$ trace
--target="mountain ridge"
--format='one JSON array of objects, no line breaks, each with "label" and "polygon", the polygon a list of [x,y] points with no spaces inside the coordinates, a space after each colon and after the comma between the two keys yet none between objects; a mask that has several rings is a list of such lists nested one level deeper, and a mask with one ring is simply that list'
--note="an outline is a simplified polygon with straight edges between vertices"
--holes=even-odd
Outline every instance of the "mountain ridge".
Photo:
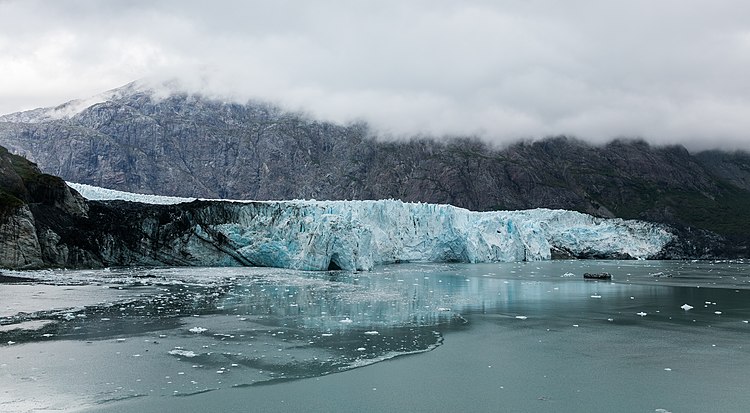
[{"label": "mountain ridge", "polygon": [[316,120],[263,103],[253,102],[242,105],[185,93],[159,94],[130,85],[107,93],[109,97],[64,119],[44,119],[38,123],[0,121],[0,144],[35,161],[43,171],[68,180],[125,191],[191,197],[271,200],[294,199],[396,199],[453,205],[477,211],[546,208],[568,209],[600,216],[663,222],[677,227],[704,229],[737,239],[747,239],[750,232],[750,154],[713,151],[692,154],[680,146],[654,147],[640,140],[616,140],[598,147],[570,137],[554,137],[536,141],[522,141],[500,149],[473,138],[438,139],[420,138],[398,141],[380,141],[365,123],[343,125]]}]

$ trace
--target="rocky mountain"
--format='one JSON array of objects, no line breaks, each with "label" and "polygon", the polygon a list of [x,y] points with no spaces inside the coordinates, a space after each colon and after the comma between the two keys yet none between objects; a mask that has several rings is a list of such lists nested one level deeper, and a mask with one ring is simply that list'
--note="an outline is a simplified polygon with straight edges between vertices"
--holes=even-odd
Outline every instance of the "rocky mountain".
[{"label": "rocky mountain", "polygon": [[564,136],[533,142],[523,142],[497,149],[473,138],[459,138],[442,142],[422,137],[400,142],[380,139],[363,124],[343,125],[319,121],[263,103],[234,104],[185,93],[159,94],[132,84],[92,100],[0,117],[0,144],[36,162],[44,172],[58,175],[67,180],[133,192],[183,196],[268,200],[291,199],[395,199],[449,204],[479,211],[544,207],[567,209],[605,217],[635,218],[668,223],[683,231],[711,231],[732,240],[736,254],[747,254],[750,230],[750,156],[745,153],[706,152],[694,154],[679,146],[653,147],[642,141],[619,140],[598,147]]}]

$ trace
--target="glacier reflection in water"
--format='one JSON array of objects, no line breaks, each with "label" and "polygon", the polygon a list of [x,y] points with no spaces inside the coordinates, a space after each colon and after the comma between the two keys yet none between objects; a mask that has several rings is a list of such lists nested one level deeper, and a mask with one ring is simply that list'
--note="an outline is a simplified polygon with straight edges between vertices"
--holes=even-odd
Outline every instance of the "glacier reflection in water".
[{"label": "glacier reflection in water", "polygon": [[[0,394],[0,410],[65,409],[145,395],[187,395],[228,387],[239,387],[329,374],[400,356],[436,349],[448,332],[471,328],[472,317],[478,314],[504,325],[542,326],[551,329],[582,325],[627,325],[640,322],[642,312],[655,327],[663,329],[704,322],[733,329],[747,328],[738,317],[748,317],[738,293],[750,287],[745,264],[678,263],[674,262],[559,261],[535,263],[467,265],[407,264],[380,267],[371,272],[308,272],[261,268],[201,268],[23,272],[37,282],[0,286],[0,387],[10,390]],[[584,271],[606,270],[613,274],[614,282],[586,282],[579,277]],[[687,301],[706,310],[686,312],[679,307]],[[696,287],[714,287],[711,294],[697,293]],[[693,288],[663,288],[665,284]],[[718,300],[722,309],[708,307]]]}]

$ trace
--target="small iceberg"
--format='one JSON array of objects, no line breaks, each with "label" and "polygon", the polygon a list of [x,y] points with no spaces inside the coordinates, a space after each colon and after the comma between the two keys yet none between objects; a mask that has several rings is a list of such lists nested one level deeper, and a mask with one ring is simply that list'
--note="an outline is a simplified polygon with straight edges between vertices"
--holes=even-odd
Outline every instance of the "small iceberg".
[{"label": "small iceberg", "polygon": [[645,312],[639,312],[635,314],[642,317],[644,317],[648,314]]},{"label": "small iceberg", "polygon": [[687,304],[683,304],[680,308],[686,311],[688,311],[694,308],[694,307],[686,303]]},{"label": "small iceberg", "polygon": [[195,352],[186,350],[179,349],[169,350],[168,354],[172,355],[185,357],[190,358],[198,356]]},{"label": "small iceberg", "polygon": [[198,334],[202,333],[206,331],[207,331],[207,329],[202,327],[194,327],[188,330],[190,331],[190,332]]}]

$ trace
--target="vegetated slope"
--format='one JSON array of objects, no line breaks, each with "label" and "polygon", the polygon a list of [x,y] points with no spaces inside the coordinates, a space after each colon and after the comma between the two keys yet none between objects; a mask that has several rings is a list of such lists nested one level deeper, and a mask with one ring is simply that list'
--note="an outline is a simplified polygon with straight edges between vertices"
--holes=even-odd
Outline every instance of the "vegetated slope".
[{"label": "vegetated slope", "polygon": [[708,153],[693,155],[680,146],[653,147],[641,141],[618,140],[603,146],[593,146],[571,138],[557,137],[535,142],[522,142],[497,150],[475,139],[463,138],[439,142],[425,137],[404,141],[378,141],[365,124],[341,125],[318,121],[262,103],[234,104],[181,93],[158,98],[151,92],[129,85],[112,94],[109,98],[68,117],[57,119],[44,110],[0,117],[0,143],[38,163],[43,170],[72,181],[128,191],[167,195],[266,200],[281,199],[396,199],[434,203],[446,203],[475,210],[520,209],[541,207],[569,209],[606,217],[637,218],[714,231],[734,239],[741,252],[750,231],[750,177],[747,154]]}]

